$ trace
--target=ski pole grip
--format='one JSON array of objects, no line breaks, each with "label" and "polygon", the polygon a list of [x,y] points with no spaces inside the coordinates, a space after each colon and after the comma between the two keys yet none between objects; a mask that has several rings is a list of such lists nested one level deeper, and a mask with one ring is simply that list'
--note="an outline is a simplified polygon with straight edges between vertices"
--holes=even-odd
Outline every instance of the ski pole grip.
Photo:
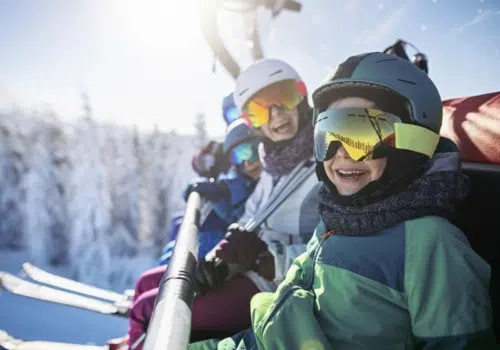
[{"label": "ski pole grip", "polygon": [[189,343],[191,327],[191,308],[195,293],[195,276],[198,251],[198,238],[200,223],[200,209],[202,205],[202,199],[197,192],[192,192],[188,198],[185,215],[179,231],[176,245],[169,265],[161,281],[153,312],[146,335],[144,350],[163,350],[167,349],[180,350],[187,349]]}]

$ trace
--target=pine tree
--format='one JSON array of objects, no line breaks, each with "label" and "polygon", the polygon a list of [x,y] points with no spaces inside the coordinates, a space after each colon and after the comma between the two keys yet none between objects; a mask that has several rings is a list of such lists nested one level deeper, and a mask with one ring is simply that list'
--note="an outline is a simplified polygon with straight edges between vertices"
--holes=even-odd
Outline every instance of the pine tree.
[{"label": "pine tree", "polygon": [[64,263],[67,259],[66,253],[68,246],[67,236],[65,231],[66,213],[63,195],[64,191],[57,173],[54,160],[54,150],[53,139],[59,136],[59,126],[55,123],[43,120],[35,124],[29,135],[29,152],[26,153],[27,171],[22,181],[22,186],[25,195],[23,224],[24,238],[29,249],[31,257],[36,263],[44,265],[48,263]]},{"label": "pine tree", "polygon": [[205,114],[203,113],[197,113],[195,117],[195,125],[194,123],[197,139],[197,144],[198,148],[200,148],[206,145],[207,141],[206,122]]},{"label": "pine tree", "polygon": [[69,176],[67,201],[69,222],[68,232],[70,237],[70,246],[69,253],[71,257],[73,270],[77,278],[84,282],[91,283],[108,288],[112,266],[111,255],[108,239],[112,224],[112,202],[110,196],[108,177],[101,159],[101,141],[97,123],[93,121],[89,104],[84,104],[84,118],[75,125],[71,149],[69,154],[72,167]]},{"label": "pine tree", "polygon": [[24,144],[20,134],[20,129],[24,124],[22,116],[18,111],[13,111],[9,114],[0,111],[0,219],[0,247],[19,249],[23,248],[22,229],[22,222],[23,218],[21,205],[22,201],[22,192],[20,184],[25,169],[24,148]]}]

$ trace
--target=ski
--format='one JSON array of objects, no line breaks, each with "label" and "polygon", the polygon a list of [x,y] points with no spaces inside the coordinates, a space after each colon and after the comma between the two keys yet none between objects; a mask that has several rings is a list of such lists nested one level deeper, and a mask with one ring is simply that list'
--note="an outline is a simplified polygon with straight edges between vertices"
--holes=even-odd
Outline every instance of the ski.
[{"label": "ski", "polygon": [[128,300],[132,298],[133,291],[129,292],[127,291],[122,294],[100,288],[79,282],[50,273],[27,262],[22,265],[23,272],[31,279],[37,282],[82,294],[118,303]]},{"label": "ski", "polygon": [[12,293],[22,296],[70,306],[105,314],[127,317],[132,302],[126,300],[112,303],[103,301],[50,287],[44,286],[31,281],[27,281],[6,272],[0,272],[0,286]]},{"label": "ski", "polygon": [[122,338],[113,339],[109,340],[107,345],[88,345],[62,342],[42,341],[27,341],[15,338],[9,335],[7,332],[0,330],[0,350],[126,350],[127,348],[126,339]]}]

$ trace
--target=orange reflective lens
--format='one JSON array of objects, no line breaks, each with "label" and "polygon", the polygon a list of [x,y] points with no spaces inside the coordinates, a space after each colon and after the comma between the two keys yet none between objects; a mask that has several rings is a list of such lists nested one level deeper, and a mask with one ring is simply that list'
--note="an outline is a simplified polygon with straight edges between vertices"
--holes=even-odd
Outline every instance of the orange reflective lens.
[{"label": "orange reflective lens", "polygon": [[305,85],[301,82],[297,82],[292,79],[288,79],[270,85],[262,89],[251,97],[249,101],[243,106],[242,115],[250,126],[257,128],[269,122],[270,116],[270,108],[274,106],[290,110],[298,106],[305,96]]}]

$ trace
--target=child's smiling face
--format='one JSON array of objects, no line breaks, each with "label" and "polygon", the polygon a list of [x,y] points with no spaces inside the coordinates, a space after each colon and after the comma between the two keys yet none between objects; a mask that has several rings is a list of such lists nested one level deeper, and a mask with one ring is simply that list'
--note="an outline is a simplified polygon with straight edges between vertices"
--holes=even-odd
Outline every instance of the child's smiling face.
[{"label": "child's smiling face", "polygon": [[[387,162],[387,158],[375,159],[376,160],[357,161],[353,160],[346,151],[344,147],[340,146],[334,156],[330,159],[323,162],[324,169],[329,179],[335,186],[340,195],[347,196],[353,195],[361,190],[371,182],[379,179],[382,175],[385,169]],[[331,103],[328,109],[343,108],[367,108],[378,109],[374,102],[360,97],[346,97]]]}]

